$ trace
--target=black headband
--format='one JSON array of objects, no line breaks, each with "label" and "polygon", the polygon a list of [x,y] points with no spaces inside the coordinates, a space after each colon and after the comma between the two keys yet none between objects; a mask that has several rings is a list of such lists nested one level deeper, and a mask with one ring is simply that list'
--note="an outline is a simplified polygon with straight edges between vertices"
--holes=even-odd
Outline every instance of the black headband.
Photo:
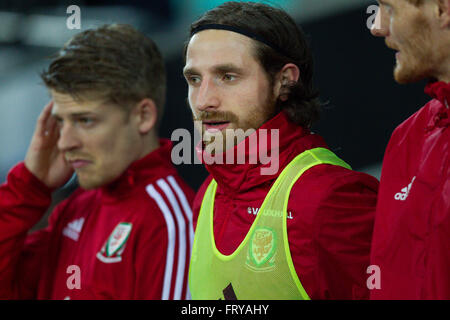
[{"label": "black headband", "polygon": [[256,40],[265,44],[273,49],[279,53],[283,54],[284,56],[289,57],[283,50],[276,45],[267,40],[263,37],[249,30],[227,25],[219,24],[205,24],[193,29],[191,33],[191,37],[200,31],[212,29],[219,30],[225,30],[230,31],[241,34],[250,38]]}]

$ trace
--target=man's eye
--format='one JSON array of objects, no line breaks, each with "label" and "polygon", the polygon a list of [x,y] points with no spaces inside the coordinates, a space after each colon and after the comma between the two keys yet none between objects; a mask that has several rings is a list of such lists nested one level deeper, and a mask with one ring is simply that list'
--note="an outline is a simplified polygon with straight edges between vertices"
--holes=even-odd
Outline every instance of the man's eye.
[{"label": "man's eye", "polygon": [[94,123],[94,119],[86,117],[82,117],[77,120],[78,123],[86,126],[87,125],[92,125]]},{"label": "man's eye", "polygon": [[190,84],[196,84],[200,83],[201,79],[200,81],[200,77],[196,76],[189,76],[187,79]]},{"label": "man's eye", "polygon": [[232,81],[236,79],[236,76],[234,76],[236,75],[226,74],[223,76],[223,80],[226,81]]}]

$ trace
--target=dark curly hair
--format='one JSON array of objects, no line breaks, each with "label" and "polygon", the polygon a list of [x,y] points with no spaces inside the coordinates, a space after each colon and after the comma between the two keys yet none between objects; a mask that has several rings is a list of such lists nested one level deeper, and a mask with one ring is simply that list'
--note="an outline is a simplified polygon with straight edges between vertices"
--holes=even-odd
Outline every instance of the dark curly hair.
[{"label": "dark curly hair", "polygon": [[285,11],[265,4],[250,2],[236,2],[232,1],[223,4],[205,13],[196,21],[191,24],[190,29],[191,35],[185,44],[184,55],[186,59],[187,48],[193,31],[201,26],[209,24],[222,24],[246,30],[261,37],[278,48],[282,48],[283,52],[278,51],[259,41],[254,41],[255,56],[268,75],[269,80],[273,83],[277,74],[286,64],[291,63],[296,64],[300,71],[300,78],[298,82],[284,84],[280,93],[288,99],[277,99],[277,110],[284,110],[292,121],[304,127],[310,128],[320,117],[321,104],[318,98],[319,94],[313,84],[313,56],[305,35],[301,29]]}]

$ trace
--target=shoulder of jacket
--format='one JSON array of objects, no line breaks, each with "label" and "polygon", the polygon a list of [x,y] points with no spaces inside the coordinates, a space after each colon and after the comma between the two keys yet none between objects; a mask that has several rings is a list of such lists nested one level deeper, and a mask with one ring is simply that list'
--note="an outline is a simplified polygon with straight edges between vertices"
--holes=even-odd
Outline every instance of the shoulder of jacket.
[{"label": "shoulder of jacket", "polygon": [[314,192],[314,198],[321,199],[333,196],[333,193],[349,190],[369,189],[376,193],[378,189],[379,182],[376,178],[365,173],[352,170],[339,166],[326,164],[322,164],[313,167],[308,170],[296,181],[291,190],[291,198],[295,199],[297,195],[303,194],[303,195]]},{"label": "shoulder of jacket", "polygon": [[391,139],[396,136],[400,135],[403,136],[405,132],[418,125],[426,126],[426,125],[430,119],[431,114],[436,107],[439,101],[435,100],[431,100],[418,110],[411,115],[397,126],[394,131],[392,135]]}]

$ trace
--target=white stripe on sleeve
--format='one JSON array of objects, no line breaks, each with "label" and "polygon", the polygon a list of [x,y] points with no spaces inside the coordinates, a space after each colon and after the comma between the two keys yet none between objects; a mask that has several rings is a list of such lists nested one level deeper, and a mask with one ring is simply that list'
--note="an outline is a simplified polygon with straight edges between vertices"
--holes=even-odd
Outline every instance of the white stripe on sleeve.
[{"label": "white stripe on sleeve", "polygon": [[174,300],[180,300],[181,298],[183,287],[185,274],[186,256],[186,223],[183,215],[177,201],[175,196],[172,190],[164,179],[158,179],[157,184],[164,192],[172,207],[175,212],[175,215],[178,227],[178,241],[179,239],[178,261],[175,286]]},{"label": "white stripe on sleeve", "polygon": [[190,206],[184,193],[178,184],[173,176],[170,176],[167,178],[170,184],[175,191],[177,195],[181,202],[183,209],[186,214],[188,218],[189,224],[189,230],[190,248],[192,249],[194,235],[193,224],[193,214]]},{"label": "white stripe on sleeve", "polygon": [[[175,191],[177,195],[181,202],[184,212],[185,212],[188,219],[189,229],[189,245],[190,251],[188,252],[191,252],[193,244],[194,237],[193,220],[193,214],[191,208],[183,191],[173,176],[170,176],[167,178],[171,186]],[[191,300],[191,296],[190,291],[188,285],[186,292],[185,300]]]},{"label": "white stripe on sleeve", "polygon": [[166,259],[166,263],[163,283],[162,300],[168,300],[170,296],[171,283],[172,277],[172,269],[174,260],[175,244],[176,234],[175,225],[172,213],[166,204],[164,200],[152,184],[146,187],[147,193],[155,200],[159,207],[162,212],[166,222],[168,234],[168,245]]}]

